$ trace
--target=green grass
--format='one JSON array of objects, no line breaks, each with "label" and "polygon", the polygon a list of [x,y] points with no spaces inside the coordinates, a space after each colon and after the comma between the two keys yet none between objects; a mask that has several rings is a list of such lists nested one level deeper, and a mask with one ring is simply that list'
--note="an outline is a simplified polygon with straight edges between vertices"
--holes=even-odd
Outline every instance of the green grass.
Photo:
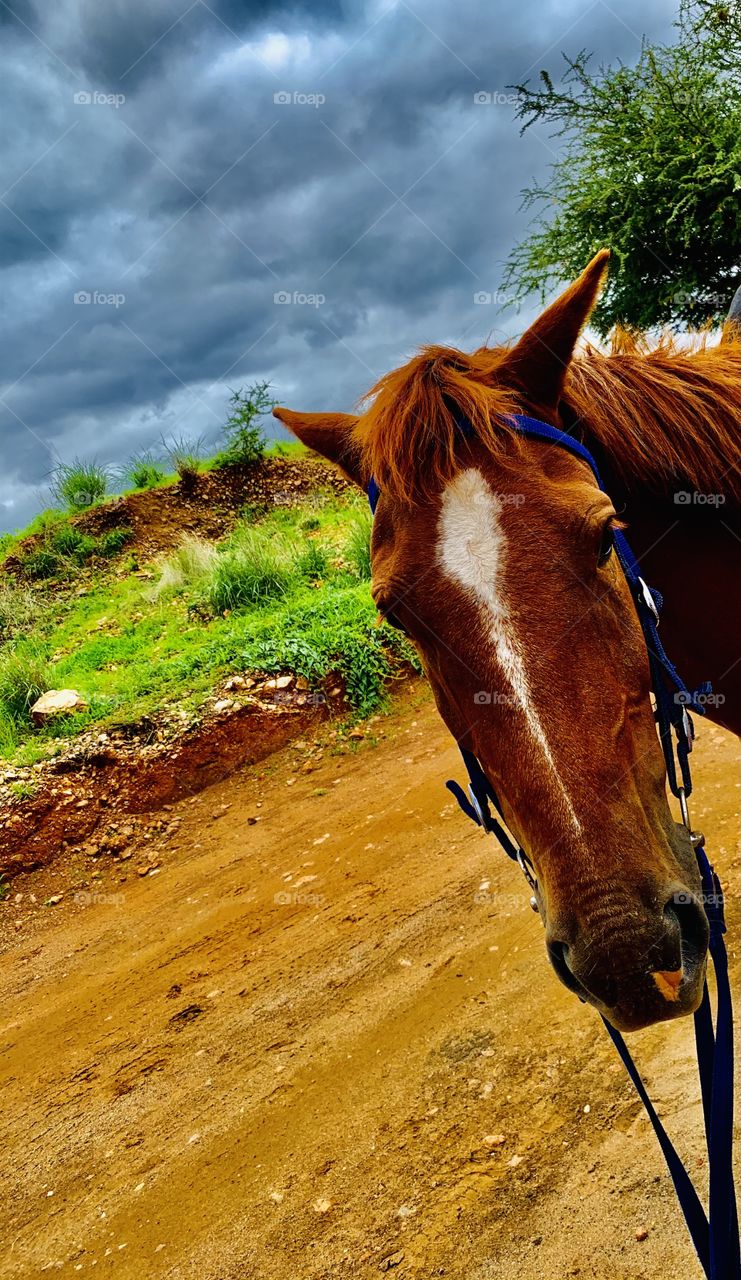
[{"label": "green grass", "polygon": [[23,567],[28,577],[33,580],[41,580],[56,577],[62,572],[64,565],[63,557],[48,546],[41,546],[30,551],[22,560]]},{"label": "green grass", "polygon": [[330,553],[326,546],[314,540],[307,542],[305,547],[298,555],[296,562],[296,567],[298,574],[309,581],[316,582],[323,580],[331,573]]},{"label": "green grass", "polygon": [[43,650],[28,641],[22,641],[5,647],[0,657],[0,718],[5,722],[6,730],[11,736],[14,729],[22,730],[26,726],[30,727],[30,708],[39,696],[49,688],[49,667]]},{"label": "green grass", "polygon": [[302,442],[290,440],[291,441],[273,441],[268,443],[265,448],[265,456],[270,457],[281,457],[291,459],[296,459],[310,456],[310,451]]},{"label": "green grass", "polygon": [[[97,555],[87,566],[85,593],[57,592],[49,608],[44,582],[30,589],[25,624],[6,638],[2,631],[3,599],[0,593],[0,754],[18,764],[32,763],[57,749],[61,741],[92,725],[107,727],[133,722],[170,704],[196,713],[221,678],[233,671],[297,672],[317,688],[330,673],[343,677],[352,713],[366,715],[384,702],[386,684],[402,660],[417,664],[413,648],[393,628],[377,626],[362,555],[347,548],[360,542],[359,528],[366,525],[362,496],[324,494],[292,507],[276,507],[260,518],[252,513],[218,548],[191,535],[159,563],[155,584],[123,572],[121,560],[114,575]],[[34,728],[28,719],[29,700],[37,689],[74,687],[88,703],[86,711]]]},{"label": "green grass", "polygon": [[97,542],[92,540],[93,544],[90,554],[97,554],[105,558],[116,556],[131,540],[134,535],[129,527],[121,527],[112,529],[101,535]]},{"label": "green grass", "polygon": [[372,518],[369,510],[366,506],[360,511],[355,512],[349,524],[349,532],[345,548],[345,554],[358,576],[363,580],[370,581],[371,575],[371,563],[370,542],[372,526]]},{"label": "green grass", "polygon": [[37,792],[37,788],[32,781],[16,781],[9,784],[9,790],[12,796],[19,801],[31,800]]},{"label": "green grass", "polygon": [[20,543],[29,538],[40,536],[47,540],[58,526],[69,521],[68,513],[50,507],[38,514],[25,528],[12,533],[3,534],[0,549],[0,560],[16,553]]},{"label": "green grass", "polygon": [[47,523],[40,532],[41,541],[19,557],[26,576],[34,581],[69,578],[81,567],[95,558],[108,559],[118,554],[132,538],[132,531],[125,527],[113,528],[97,538],[87,535],[73,525],[68,517],[59,521]]},{"label": "green grass", "polygon": [[29,587],[17,584],[11,581],[0,584],[0,645],[29,630],[39,621],[42,604],[37,594]]},{"label": "green grass", "polygon": [[163,440],[163,445],[170,463],[179,478],[180,484],[184,492],[192,492],[195,488],[198,475],[204,466],[202,437],[195,438],[183,437],[175,437],[169,441]]},{"label": "green grass", "polygon": [[210,575],[217,552],[213,545],[194,535],[185,534],[174,552],[160,558],[159,565],[160,575],[154,594],[155,598],[165,595],[181,592],[188,588],[194,588]]},{"label": "green grass", "polygon": [[133,455],[124,471],[123,478],[134,490],[146,490],[158,487],[165,478],[165,472],[162,464],[154,459],[149,452]]},{"label": "green grass", "polygon": [[84,510],[105,497],[109,482],[109,471],[94,460],[87,461],[77,458],[70,464],[59,463],[52,477],[52,493],[67,511],[76,512]]},{"label": "green grass", "polygon": [[274,534],[268,536],[264,530],[247,526],[238,526],[225,548],[215,559],[211,576],[206,589],[206,599],[214,612],[221,613],[250,606],[257,606],[283,598],[289,594],[298,573],[294,549],[288,540]]},{"label": "green grass", "polygon": [[61,526],[52,536],[50,540],[50,551],[63,559],[67,559],[76,565],[83,565],[97,549],[97,543],[95,539],[83,533],[73,525],[67,524]]}]

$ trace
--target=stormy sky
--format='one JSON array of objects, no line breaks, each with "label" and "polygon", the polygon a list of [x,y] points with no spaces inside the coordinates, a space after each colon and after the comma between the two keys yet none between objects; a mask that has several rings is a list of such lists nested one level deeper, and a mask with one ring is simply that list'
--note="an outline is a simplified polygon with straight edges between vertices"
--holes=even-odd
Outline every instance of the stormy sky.
[{"label": "stormy sky", "polygon": [[280,402],[302,409],[349,409],[374,380],[426,340],[470,347],[519,332],[537,308],[508,306],[500,285],[503,263],[529,222],[520,208],[522,188],[545,175],[559,148],[544,129],[520,136],[508,87],[547,68],[558,78],[562,51],[594,50],[595,61],[636,61],[642,36],[669,38],[677,7],[668,0],[518,0],[344,0],[283,4],[265,0],[38,0],[0,0],[0,94],[4,154],[0,208],[3,334],[0,349],[0,529],[15,529],[48,503],[48,479],[55,465],[81,455],[118,467],[140,450],[162,453],[161,438],[202,437],[207,451],[218,440],[230,388],[267,378]]}]

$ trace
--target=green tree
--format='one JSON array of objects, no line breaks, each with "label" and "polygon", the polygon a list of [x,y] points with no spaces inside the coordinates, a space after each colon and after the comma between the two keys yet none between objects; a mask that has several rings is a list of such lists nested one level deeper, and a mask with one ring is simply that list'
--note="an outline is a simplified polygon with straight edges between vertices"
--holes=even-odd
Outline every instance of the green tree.
[{"label": "green tree", "polygon": [[707,40],[717,64],[727,70],[738,73],[741,69],[741,5],[735,0],[726,3],[722,0],[683,0],[681,26],[699,38]]},{"label": "green tree", "polygon": [[590,54],[564,55],[566,70],[558,87],[544,70],[537,86],[515,85],[522,131],[539,123],[554,125],[553,134],[565,141],[547,182],[524,191],[524,204],[537,210],[532,230],[513,252],[506,266],[505,282],[515,298],[536,290],[543,296],[552,284],[574,278],[598,249],[607,245],[613,252],[609,282],[592,321],[604,336],[616,322],[640,329],[666,324],[680,326],[722,320],[741,277],[741,20],[738,0],[687,0],[678,20],[676,44],[643,47],[636,66],[590,68]]},{"label": "green tree", "polygon": [[230,397],[230,412],[224,430],[227,445],[219,457],[222,464],[240,463],[252,464],[260,460],[265,452],[266,440],[259,423],[260,418],[271,411],[277,402],[270,396],[270,382],[257,382],[246,390],[240,389],[232,391]]}]

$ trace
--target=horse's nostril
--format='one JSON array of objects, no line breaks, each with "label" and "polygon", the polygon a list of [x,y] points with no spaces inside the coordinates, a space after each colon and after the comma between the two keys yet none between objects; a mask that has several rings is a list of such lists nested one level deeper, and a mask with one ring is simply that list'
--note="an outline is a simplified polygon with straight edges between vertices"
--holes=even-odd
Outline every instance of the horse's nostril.
[{"label": "horse's nostril", "polygon": [[655,1018],[658,1008],[662,1017],[671,1017],[688,1009],[699,997],[709,933],[708,920],[699,899],[679,883],[669,898],[663,893],[665,904],[662,914],[655,907],[638,911],[638,902],[633,914],[613,912],[613,928],[607,930],[577,922],[566,933],[569,943],[555,936],[546,938],[548,957],[559,980],[581,999],[618,1016],[615,1025],[630,1029]]},{"label": "horse's nostril", "polygon": [[[593,963],[587,962],[587,972],[584,977],[580,976],[581,966],[584,962],[580,947],[572,951],[568,945],[560,941],[547,941],[547,948],[552,964],[557,975],[566,987],[577,995],[584,1003],[590,996],[595,997],[607,1007],[611,1007],[617,1002],[617,983],[613,974],[597,968]],[[584,953],[587,958],[589,953]]]},{"label": "horse's nostril", "polygon": [[706,952],[709,938],[709,927],[706,914],[695,896],[688,890],[679,890],[674,893],[664,907],[664,916],[669,926],[678,930],[681,947],[681,954],[683,965],[691,967],[701,961]]},{"label": "horse's nostril", "polygon": [[582,985],[575,976],[571,969],[569,962],[569,947],[566,943],[559,941],[547,941],[547,948],[550,959],[557,976],[566,987],[584,999],[586,993]]}]

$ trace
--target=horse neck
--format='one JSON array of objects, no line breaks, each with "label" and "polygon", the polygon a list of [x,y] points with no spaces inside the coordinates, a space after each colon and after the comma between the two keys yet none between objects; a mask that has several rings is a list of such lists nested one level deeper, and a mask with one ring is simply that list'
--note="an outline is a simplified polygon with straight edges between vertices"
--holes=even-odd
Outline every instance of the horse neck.
[{"label": "horse neck", "polygon": [[724,701],[707,707],[709,717],[741,735],[741,610],[735,604],[741,572],[741,510],[736,502],[711,493],[712,481],[708,481],[708,494],[700,496],[686,489],[662,498],[617,475],[597,443],[584,436],[588,448],[594,445],[606,490],[613,500],[618,516],[628,524],[627,534],[646,581],[664,596],[661,624],[662,640],[671,658],[691,688],[709,679]]}]

